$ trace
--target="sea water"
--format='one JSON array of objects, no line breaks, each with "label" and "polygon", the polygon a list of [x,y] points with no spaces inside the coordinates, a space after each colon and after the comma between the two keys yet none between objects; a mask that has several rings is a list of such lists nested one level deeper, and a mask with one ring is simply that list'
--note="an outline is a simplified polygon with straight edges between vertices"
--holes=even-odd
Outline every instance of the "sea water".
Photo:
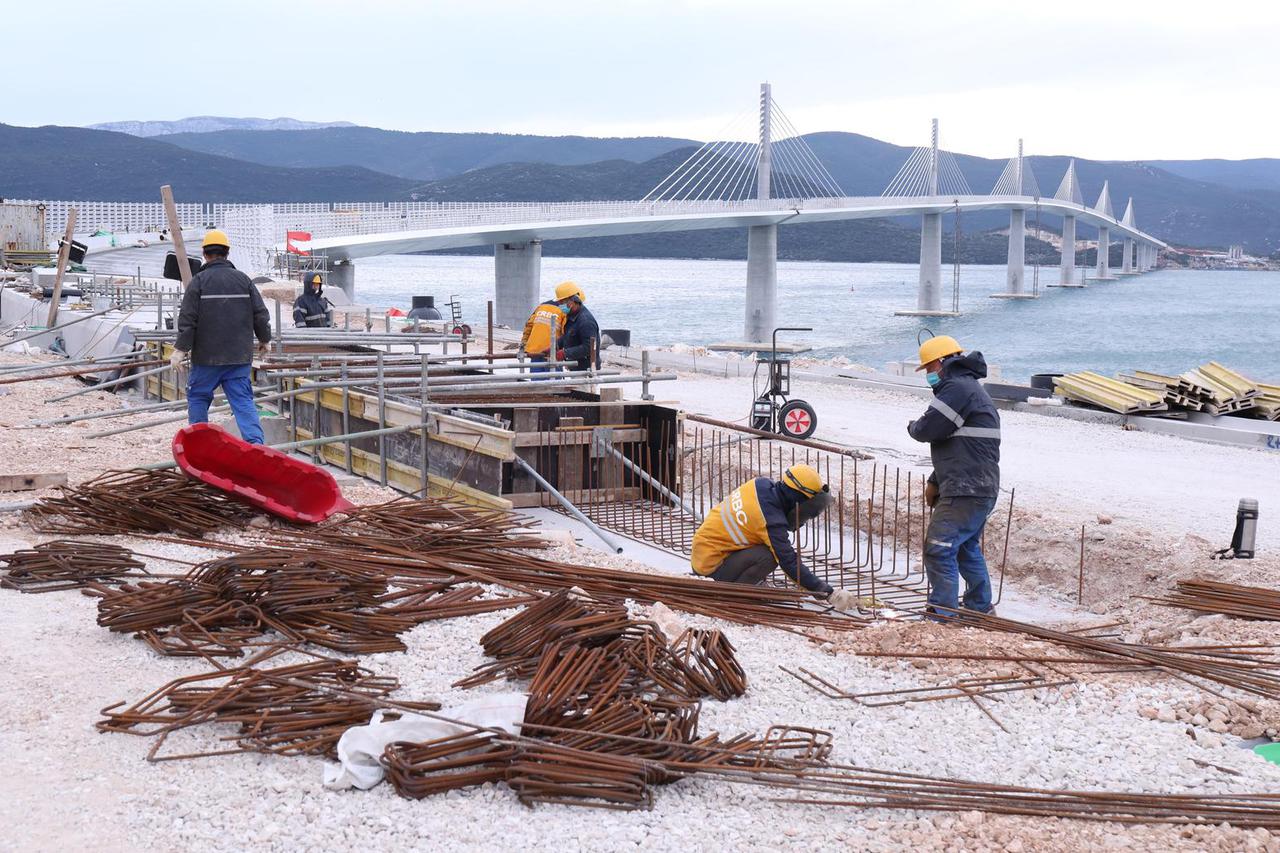
[{"label": "sea water", "polygon": [[[990,294],[1007,290],[1003,266],[961,266],[959,277],[959,318],[895,318],[893,311],[915,308],[918,272],[913,264],[863,264],[781,261],[778,265],[778,325],[812,327],[813,331],[780,333],[779,340],[808,343],[818,358],[842,357],[881,370],[887,362],[913,357],[922,331],[954,335],[965,348],[979,350],[1009,378],[1025,380],[1033,373],[1094,370],[1108,375],[1133,368],[1176,374],[1212,359],[1256,379],[1280,383],[1280,272],[1166,270],[1089,283],[1086,289],[1054,289],[1060,274],[1055,266],[1040,271],[1038,300],[991,299]],[[684,344],[701,345],[743,339],[746,261],[543,257],[542,266],[543,296],[549,298],[556,283],[569,278],[582,287],[602,328],[630,329],[633,346]],[[487,301],[493,298],[494,261],[490,256],[431,256],[372,257],[356,261],[359,302],[408,308],[412,295],[432,295],[448,317],[445,301],[457,299],[466,322],[479,330],[485,323]],[[951,267],[944,267],[944,308],[951,303]],[[1026,290],[1033,288],[1034,269],[1028,266]]]}]

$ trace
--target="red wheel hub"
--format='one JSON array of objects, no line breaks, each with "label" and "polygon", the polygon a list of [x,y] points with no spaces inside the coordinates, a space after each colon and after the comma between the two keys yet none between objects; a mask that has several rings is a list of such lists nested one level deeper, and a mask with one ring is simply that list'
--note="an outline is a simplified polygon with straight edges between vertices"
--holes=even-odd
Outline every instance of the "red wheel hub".
[{"label": "red wheel hub", "polygon": [[801,410],[795,410],[788,413],[784,420],[785,429],[790,433],[798,435],[803,433],[809,428],[811,423],[809,415],[805,412]]}]

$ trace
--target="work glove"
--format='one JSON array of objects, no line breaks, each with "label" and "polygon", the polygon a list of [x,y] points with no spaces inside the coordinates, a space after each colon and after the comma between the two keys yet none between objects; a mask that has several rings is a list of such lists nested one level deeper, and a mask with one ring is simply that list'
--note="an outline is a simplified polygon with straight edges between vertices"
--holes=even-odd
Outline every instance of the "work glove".
[{"label": "work glove", "polygon": [[555,357],[556,361],[565,361],[565,351],[562,349],[557,350]]},{"label": "work glove", "polygon": [[302,328],[306,326],[305,320],[304,322],[295,322],[295,328]]},{"label": "work glove", "polygon": [[171,368],[177,368],[188,354],[184,351],[174,348],[169,356],[168,361]]},{"label": "work glove", "polygon": [[856,609],[857,603],[857,595],[852,591],[844,589],[836,589],[828,596],[828,601],[835,609],[845,611]]},{"label": "work glove", "polygon": [[931,508],[936,505],[940,495],[939,487],[936,482],[931,480],[926,482],[924,494],[925,503]]}]

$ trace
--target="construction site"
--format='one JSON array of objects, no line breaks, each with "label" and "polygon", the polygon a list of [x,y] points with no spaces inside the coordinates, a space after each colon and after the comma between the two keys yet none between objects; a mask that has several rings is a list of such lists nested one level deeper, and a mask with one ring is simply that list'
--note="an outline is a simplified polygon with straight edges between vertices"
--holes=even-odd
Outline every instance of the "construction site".
[{"label": "construction site", "polygon": [[[656,350],[610,339],[598,366],[528,360],[517,328],[441,315],[340,304],[326,326],[289,325],[310,268],[256,282],[272,323],[252,363],[252,394],[268,449],[245,444],[223,398],[214,399],[207,425],[187,426],[189,363],[180,359],[178,313],[187,279],[64,272],[70,239],[49,283],[38,270],[7,273],[0,296],[0,418],[6,433],[0,526],[0,667],[4,671],[5,849],[200,850],[377,848],[684,849],[848,847],[857,850],[1280,850],[1280,530],[1266,513],[1280,503],[1280,455],[1269,451],[1280,391],[1211,362],[1178,378],[1139,371],[1118,379],[1079,373],[997,400],[1002,432],[1001,489],[979,538],[994,589],[993,608],[942,622],[928,606],[929,452],[903,428],[930,406],[928,385],[861,380],[778,345]],[[780,481],[799,465],[818,472],[830,507],[789,532],[800,561],[847,606],[813,595],[777,569],[761,584],[715,582],[690,570],[698,530],[713,510],[754,477]],[[748,392],[761,363],[776,394]]]}]

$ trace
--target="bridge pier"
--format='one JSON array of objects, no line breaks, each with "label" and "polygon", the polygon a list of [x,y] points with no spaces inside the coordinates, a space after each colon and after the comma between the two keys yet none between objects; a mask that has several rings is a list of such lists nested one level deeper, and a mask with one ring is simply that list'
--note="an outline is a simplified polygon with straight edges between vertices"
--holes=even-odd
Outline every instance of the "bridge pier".
[{"label": "bridge pier", "polygon": [[1075,276],[1076,244],[1076,216],[1063,216],[1060,270],[1060,285],[1073,285]]},{"label": "bridge pier", "polygon": [[521,328],[539,302],[541,247],[540,239],[521,243],[501,243],[495,245],[495,322],[516,329]]},{"label": "bridge pier", "polygon": [[1109,254],[1110,248],[1109,228],[1105,226],[1099,226],[1098,231],[1096,266],[1096,278],[1100,280],[1110,280]]},{"label": "bridge pier", "polygon": [[1122,274],[1131,274],[1135,272],[1133,263],[1134,247],[1134,243],[1133,239],[1129,237],[1124,237],[1123,244]]},{"label": "bridge pier", "polygon": [[942,216],[939,212],[922,215],[919,282],[917,308],[919,312],[942,313],[941,293],[942,289]]},{"label": "bridge pier", "polygon": [[1019,209],[1013,209],[1010,213],[1010,223],[1007,260],[1007,291],[1009,295],[1019,296],[1024,294],[1025,262],[1025,210]]},{"label": "bridge pier", "polygon": [[776,315],[777,299],[777,225],[748,227],[747,268],[744,338],[747,342],[762,342],[770,340],[773,330],[777,325]]},{"label": "bridge pier", "polygon": [[339,260],[334,263],[329,272],[326,286],[335,287],[343,291],[349,302],[354,303],[355,289],[355,272],[354,263],[349,260]]}]

